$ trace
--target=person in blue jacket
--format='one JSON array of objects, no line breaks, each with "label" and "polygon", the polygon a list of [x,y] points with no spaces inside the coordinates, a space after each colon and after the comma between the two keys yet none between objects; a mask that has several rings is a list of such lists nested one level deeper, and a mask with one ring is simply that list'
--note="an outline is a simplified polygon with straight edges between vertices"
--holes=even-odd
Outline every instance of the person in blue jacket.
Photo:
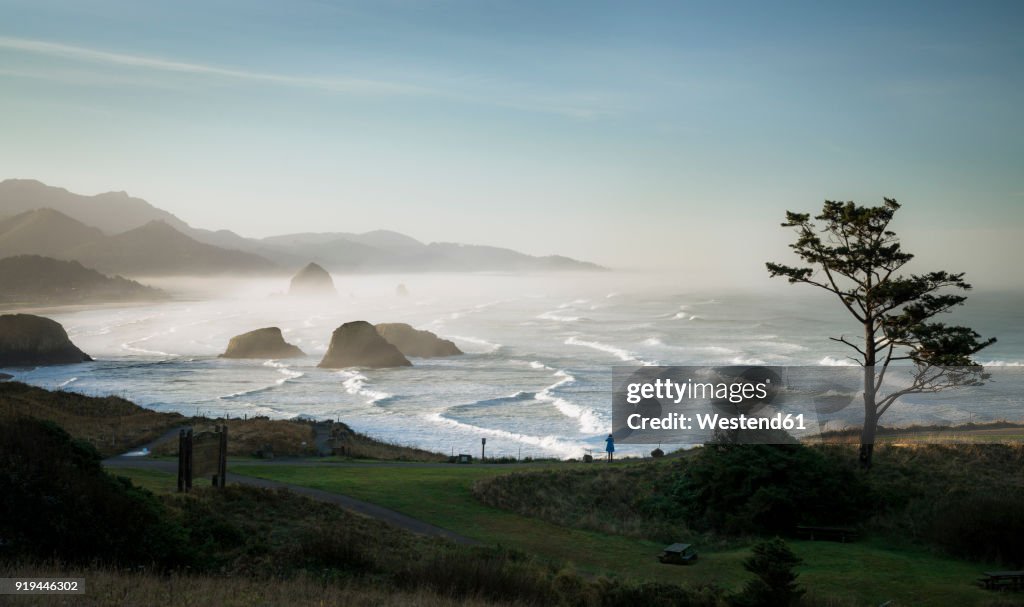
[{"label": "person in blue jacket", "polygon": [[615,451],[615,447],[613,435],[609,434],[605,440],[606,442],[606,446],[605,450],[607,454],[607,461],[609,462],[613,461],[613,456]]}]

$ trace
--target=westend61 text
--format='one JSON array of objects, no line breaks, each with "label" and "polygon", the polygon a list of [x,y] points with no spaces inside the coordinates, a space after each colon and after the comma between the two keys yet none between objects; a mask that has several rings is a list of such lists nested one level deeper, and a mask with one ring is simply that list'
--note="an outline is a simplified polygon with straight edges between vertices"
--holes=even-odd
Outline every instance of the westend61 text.
[{"label": "westend61 text", "polygon": [[691,430],[695,429],[710,430],[805,430],[803,414],[786,414],[778,413],[774,416],[762,417],[749,417],[743,414],[735,417],[729,417],[716,414],[695,414],[691,416],[678,413],[670,413],[662,417],[645,417],[637,412],[628,416],[626,425],[633,430]]}]

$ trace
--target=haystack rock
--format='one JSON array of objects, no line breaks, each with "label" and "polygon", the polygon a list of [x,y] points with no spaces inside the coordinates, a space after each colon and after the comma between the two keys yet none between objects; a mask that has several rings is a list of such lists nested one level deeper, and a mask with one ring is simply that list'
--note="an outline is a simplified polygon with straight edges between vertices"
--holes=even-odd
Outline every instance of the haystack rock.
[{"label": "haystack rock", "polygon": [[302,357],[306,355],[297,347],[285,341],[280,329],[276,327],[269,327],[248,332],[231,338],[226,351],[220,358],[228,358],[245,359],[249,358],[268,359],[278,359]]},{"label": "haystack rock", "polygon": [[376,368],[411,366],[407,358],[393,345],[378,334],[373,325],[365,321],[355,321],[344,324],[334,331],[328,350],[318,366],[322,368],[341,368],[358,366]]},{"label": "haystack rock", "polygon": [[397,347],[400,352],[406,356],[427,358],[460,355],[464,353],[451,341],[443,339],[429,331],[416,329],[406,323],[382,323],[375,326],[377,332],[387,341]]},{"label": "haystack rock", "polygon": [[0,315],[0,366],[30,366],[68,364],[84,362],[93,360],[72,343],[62,325],[48,318],[26,314]]},{"label": "haystack rock", "polygon": [[303,296],[317,296],[336,295],[334,283],[329,273],[320,265],[311,262],[296,274],[291,280],[289,294]]}]

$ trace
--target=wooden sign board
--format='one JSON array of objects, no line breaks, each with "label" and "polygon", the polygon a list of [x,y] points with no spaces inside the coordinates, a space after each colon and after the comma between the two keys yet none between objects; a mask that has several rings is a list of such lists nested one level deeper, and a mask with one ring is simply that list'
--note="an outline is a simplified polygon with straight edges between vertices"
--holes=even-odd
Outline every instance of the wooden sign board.
[{"label": "wooden sign board", "polygon": [[216,427],[214,432],[202,432],[194,434],[192,430],[181,430],[179,434],[178,467],[178,492],[188,492],[191,488],[194,477],[209,477],[214,487],[224,488],[226,479],[227,431],[227,425]]},{"label": "wooden sign board", "polygon": [[192,472],[193,478],[205,478],[218,474],[220,466],[220,432],[202,432],[194,435],[192,446]]}]

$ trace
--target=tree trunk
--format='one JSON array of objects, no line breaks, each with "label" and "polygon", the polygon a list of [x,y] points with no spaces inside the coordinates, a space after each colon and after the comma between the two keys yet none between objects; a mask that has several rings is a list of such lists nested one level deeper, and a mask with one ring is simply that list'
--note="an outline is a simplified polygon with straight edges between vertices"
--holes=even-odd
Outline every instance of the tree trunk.
[{"label": "tree trunk", "polygon": [[864,422],[862,428],[859,455],[859,462],[862,469],[869,470],[872,465],[873,450],[878,420],[876,409],[874,382],[874,367],[865,366],[864,371]]}]

